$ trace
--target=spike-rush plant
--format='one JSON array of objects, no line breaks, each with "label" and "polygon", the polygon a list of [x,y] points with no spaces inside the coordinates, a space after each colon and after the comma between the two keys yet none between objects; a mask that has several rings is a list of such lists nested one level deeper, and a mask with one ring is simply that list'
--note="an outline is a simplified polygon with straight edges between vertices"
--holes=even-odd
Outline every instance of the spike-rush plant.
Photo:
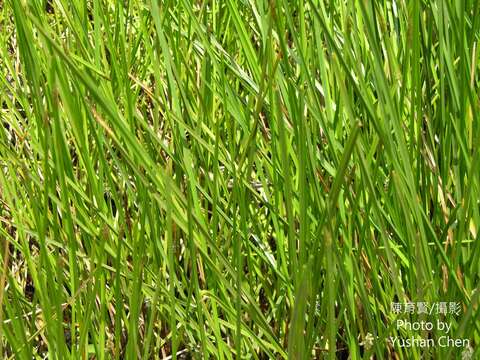
[{"label": "spike-rush plant", "polygon": [[480,267],[480,78],[479,74],[480,2],[476,0],[304,0],[144,1],[134,0],[2,0],[0,10],[0,359],[472,359],[480,357],[479,283]]}]

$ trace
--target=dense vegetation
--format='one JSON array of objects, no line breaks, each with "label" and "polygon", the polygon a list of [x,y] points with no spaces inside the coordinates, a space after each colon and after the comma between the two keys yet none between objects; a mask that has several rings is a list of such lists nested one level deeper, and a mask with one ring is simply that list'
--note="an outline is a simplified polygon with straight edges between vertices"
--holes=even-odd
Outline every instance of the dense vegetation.
[{"label": "dense vegetation", "polygon": [[[0,127],[0,357],[6,359],[320,359],[428,359],[478,358],[480,337],[479,303],[480,247],[480,163],[479,74],[480,2],[476,0],[382,1],[265,0],[145,1],[131,0],[0,0]],[[443,321],[452,323],[451,336],[470,339],[470,347],[401,348],[390,341],[390,336],[439,338],[439,329],[419,331],[395,326],[397,319]],[[462,314],[396,314],[392,303],[459,302]]]}]

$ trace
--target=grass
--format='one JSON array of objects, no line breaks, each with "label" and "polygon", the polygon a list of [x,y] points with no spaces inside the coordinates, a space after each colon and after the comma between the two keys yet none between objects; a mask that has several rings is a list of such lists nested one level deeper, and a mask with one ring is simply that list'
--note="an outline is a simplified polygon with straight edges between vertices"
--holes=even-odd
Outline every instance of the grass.
[{"label": "grass", "polygon": [[[480,193],[480,129],[479,74],[480,2],[473,0],[292,1],[286,0],[226,1],[0,0],[0,94],[2,127],[0,131],[0,268],[0,356],[5,359],[370,359],[463,359],[479,357]],[[397,319],[452,323],[451,338],[468,338],[471,347],[401,347],[390,338],[439,338],[446,333],[438,329],[419,331],[397,326]],[[394,314],[391,303],[460,303],[460,314]]]}]

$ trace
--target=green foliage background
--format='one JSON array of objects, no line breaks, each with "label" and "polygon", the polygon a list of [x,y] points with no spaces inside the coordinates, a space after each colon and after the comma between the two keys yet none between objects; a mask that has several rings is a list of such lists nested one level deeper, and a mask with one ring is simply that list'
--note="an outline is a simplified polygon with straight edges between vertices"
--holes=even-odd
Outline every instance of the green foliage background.
[{"label": "green foliage background", "polygon": [[[207,0],[203,1],[73,0],[0,0],[0,119],[0,236],[1,260],[0,293],[0,357],[7,359],[284,359],[388,359],[446,359],[478,357],[479,329],[478,289],[480,267],[479,70],[480,2],[476,0],[389,1],[339,0]],[[388,341],[389,336],[438,338],[441,332],[421,333],[395,328],[396,318],[436,320],[442,316],[395,315],[390,303],[454,301],[462,303],[462,315],[443,319],[452,323],[455,337],[470,339],[472,348],[401,348]]]}]

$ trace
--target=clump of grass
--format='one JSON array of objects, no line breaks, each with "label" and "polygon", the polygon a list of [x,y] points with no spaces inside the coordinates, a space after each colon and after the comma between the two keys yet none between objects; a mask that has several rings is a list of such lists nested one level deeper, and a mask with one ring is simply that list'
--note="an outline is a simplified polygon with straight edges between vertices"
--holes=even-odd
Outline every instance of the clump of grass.
[{"label": "clump of grass", "polygon": [[[2,128],[0,132],[0,269],[0,357],[7,359],[148,359],[403,358],[458,358],[463,348],[400,348],[387,340],[392,336],[417,337],[417,332],[396,328],[391,302],[461,302],[462,315],[448,318],[456,337],[471,340],[470,357],[478,355],[479,330],[478,311],[480,197],[478,40],[480,36],[479,1],[284,1],[123,1],[11,0],[0,3],[0,92]],[[440,330],[422,336],[439,337]]]}]

